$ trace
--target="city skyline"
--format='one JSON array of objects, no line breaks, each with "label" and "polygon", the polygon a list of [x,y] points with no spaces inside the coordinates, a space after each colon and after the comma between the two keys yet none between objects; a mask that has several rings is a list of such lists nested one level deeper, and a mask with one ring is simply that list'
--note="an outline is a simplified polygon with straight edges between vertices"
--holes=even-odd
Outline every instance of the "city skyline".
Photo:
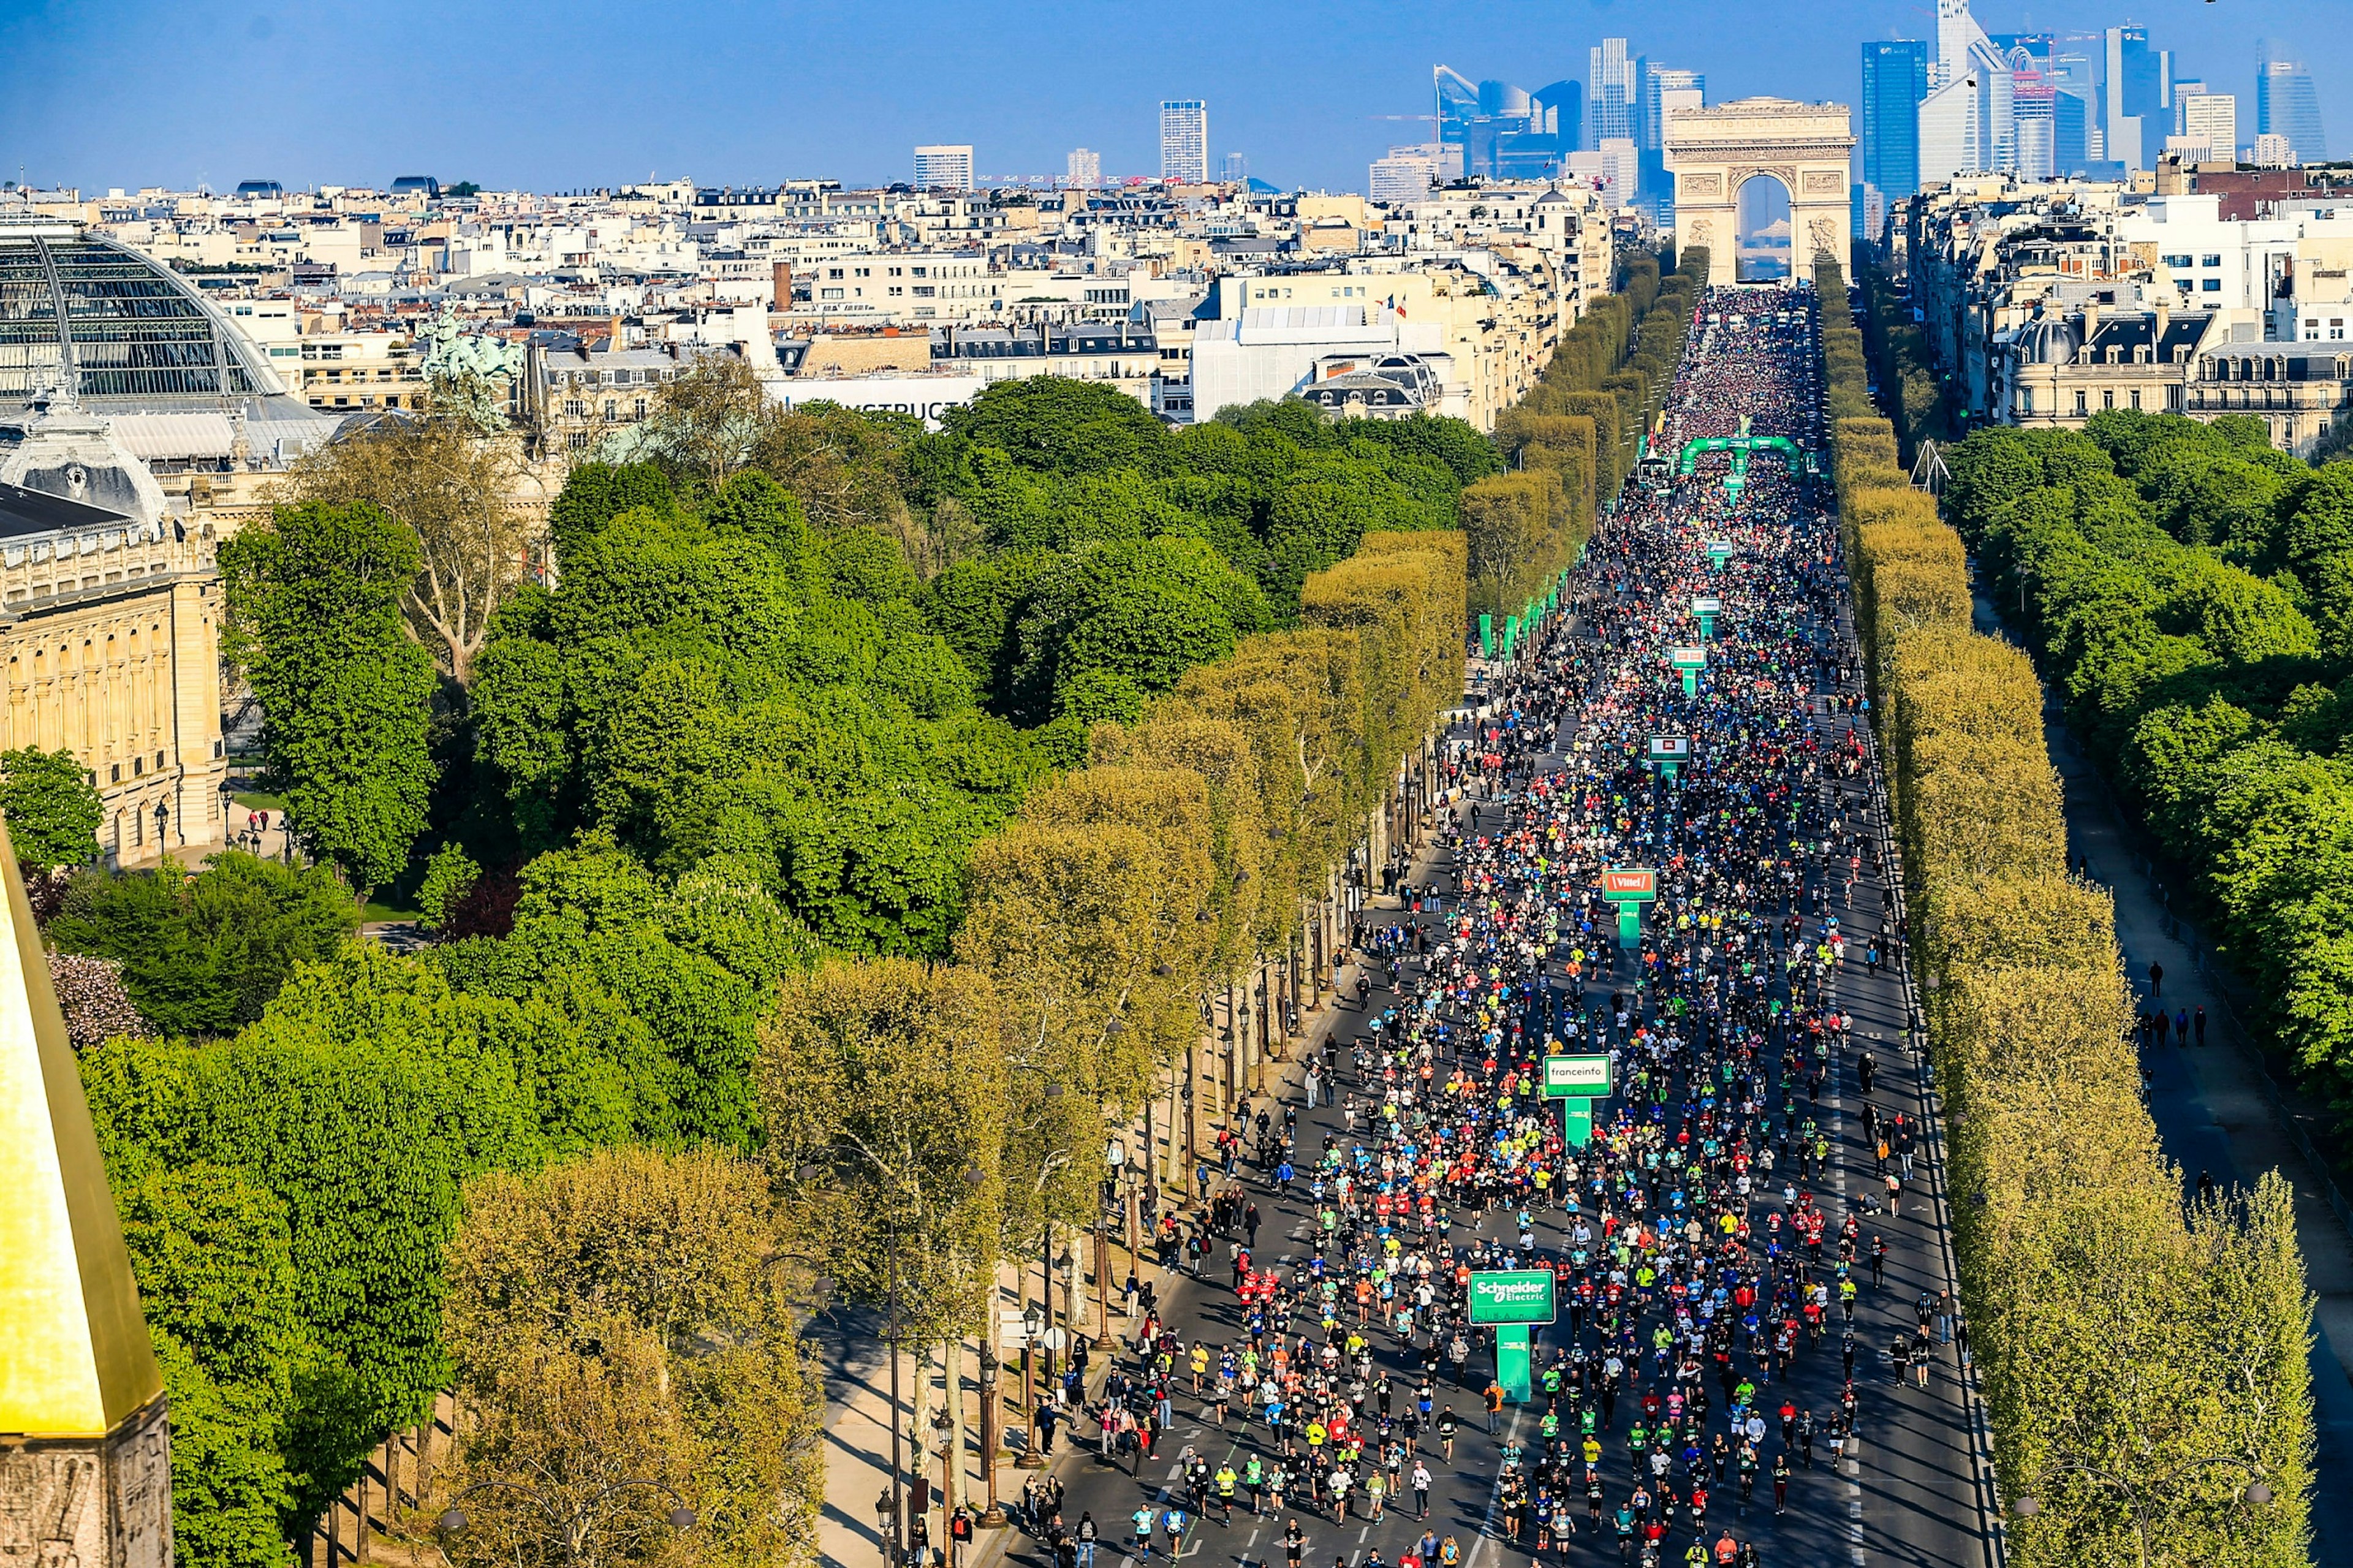
[{"label": "city skyline", "polygon": [[[0,140],[34,184],[229,186],[246,179],[380,184],[408,172],[505,188],[553,189],[684,176],[710,184],[820,176],[878,184],[908,178],[911,145],[972,142],[977,176],[1062,175],[1071,145],[1098,149],[1106,179],[1158,172],[1158,102],[1198,98],[1219,108],[1210,168],[1240,151],[1253,173],[1283,186],[1361,189],[1368,164],[1391,146],[1425,140],[1430,64],[1445,60],[1471,78],[1588,81],[1589,53],[1606,37],[1626,37],[1628,53],[1705,75],[1711,102],[1762,94],[1857,102],[1861,42],[1905,35],[1934,38],[1935,16],[1924,5],[1835,0],[1811,7],[1804,38],[1754,26],[1754,8],[1719,0],[1668,0],[1638,12],[1609,0],[1574,0],[1567,6],[1374,5],[1309,68],[1241,51],[1160,58],[1079,79],[1039,73],[1073,25],[1103,11],[1070,4],[1009,12],[983,34],[949,26],[934,0],[777,8],[723,0],[688,7],[704,26],[645,35],[637,14],[607,3],[566,8],[559,37],[542,26],[554,9],[526,5],[487,15],[453,4],[423,5],[412,20],[453,43],[419,62],[369,65],[400,77],[399,135],[364,140],[316,135],[317,124],[350,105],[353,64],[380,56],[384,39],[355,17],[256,5],[237,13],[195,15],[144,0],[101,0],[97,5],[32,5],[0,16]],[[1997,1],[1974,7],[1987,32],[2089,30],[2131,23],[2174,56],[2176,72],[2237,97],[2240,136],[2255,134],[2255,38],[2267,37],[2308,67],[2323,108],[2353,89],[2353,42],[2328,25],[2344,14],[2332,0],[2269,0],[2227,6],[2168,0],[2137,6]],[[218,85],[259,74],[271,112],[223,117]],[[725,87],[776,73],[792,87],[752,100]],[[1212,4],[1203,19],[1263,26],[1266,12]],[[133,30],[147,46],[126,54],[118,41]],[[922,95],[902,90],[911,72],[927,80]]]}]

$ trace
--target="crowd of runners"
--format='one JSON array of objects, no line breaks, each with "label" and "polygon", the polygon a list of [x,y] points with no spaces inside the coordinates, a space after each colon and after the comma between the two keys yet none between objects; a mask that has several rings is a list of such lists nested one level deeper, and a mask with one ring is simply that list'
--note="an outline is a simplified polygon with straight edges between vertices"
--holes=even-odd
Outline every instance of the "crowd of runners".
[{"label": "crowd of runners", "polygon": [[[1966,1360],[1967,1326],[1941,1295],[1903,1303],[1899,1332],[1862,1343],[1857,1304],[1884,1287],[1883,1219],[1916,1176],[1919,1129],[1871,1102],[1879,1061],[1841,1005],[1841,981],[1898,961],[1901,944],[1870,806],[1871,741],[1842,607],[1828,483],[1762,452],[1733,487],[1723,456],[1678,479],[1669,466],[1687,437],[1749,434],[1820,449],[1822,401],[1810,290],[1708,289],[1651,453],[1573,578],[1562,606],[1446,747],[1452,797],[1437,814],[1443,846],[1358,932],[1364,1029],[1324,1048],[1298,1102],[1247,1108],[1192,1209],[1155,1216],[1160,1258],[1230,1296],[1190,1338],[1146,1306],[1077,1435],[1124,1468],[1176,1466],[1124,1518],[1068,1517],[1053,1494],[1032,1495],[1033,1523],[1064,1563],[1092,1568],[1099,1546],[1140,1560],[1186,1554],[1189,1531],[1253,1515],[1272,1533],[1255,1561],[1301,1567],[1312,1525],[1411,1520],[1396,1568],[1481,1568],[1479,1561],[1665,1564],[1772,1563],[1771,1521],[1813,1506],[1882,1401]],[[1535,1333],[1530,1404],[1506,1404],[1491,1332],[1468,1321],[1474,1270],[1551,1269],[1559,1319]],[[1608,1053],[1615,1086],[1580,1147],[1541,1088],[1544,1057]],[[1466,1525],[1435,1519],[1431,1493],[1461,1492],[1454,1446],[1472,1423],[1498,1446]],[[1601,873],[1638,867],[1656,873],[1638,945],[1623,948]],[[1692,603],[1721,600],[1694,695],[1666,653],[1702,641]],[[1859,1087],[1862,1164],[1835,1134],[1824,1100]],[[1377,1549],[1318,1552],[1305,1568],[1388,1568]],[[1183,1405],[1220,1439],[1161,1446]],[[1649,759],[1654,737],[1690,742],[1672,779]],[[1261,1237],[1261,1203],[1299,1218]]]}]

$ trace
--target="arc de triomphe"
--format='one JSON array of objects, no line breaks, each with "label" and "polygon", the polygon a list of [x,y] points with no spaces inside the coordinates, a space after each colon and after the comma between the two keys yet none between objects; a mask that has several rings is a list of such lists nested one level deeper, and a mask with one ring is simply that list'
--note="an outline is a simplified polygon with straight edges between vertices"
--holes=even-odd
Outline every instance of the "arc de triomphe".
[{"label": "arc de triomphe", "polygon": [[1673,174],[1677,250],[1704,246],[1711,254],[1709,283],[1737,281],[1738,200],[1741,187],[1753,178],[1770,174],[1785,185],[1789,195],[1792,277],[1811,279],[1815,253],[1828,250],[1844,268],[1850,264],[1850,156],[1854,144],[1847,106],[1831,103],[1811,104],[1772,98],[1756,98],[1671,113],[1664,132],[1664,163]]}]

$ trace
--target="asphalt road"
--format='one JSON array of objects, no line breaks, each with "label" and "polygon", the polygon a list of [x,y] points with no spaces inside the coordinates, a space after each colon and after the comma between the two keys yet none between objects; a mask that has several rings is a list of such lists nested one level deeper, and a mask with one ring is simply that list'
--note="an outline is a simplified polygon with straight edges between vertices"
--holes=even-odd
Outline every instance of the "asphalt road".
[{"label": "asphalt road", "polygon": [[[1913,1326],[1916,1294],[1949,1287],[1930,1147],[1918,1159],[1925,1179],[1907,1185],[1900,1215],[1865,1215],[1865,1236],[1883,1234],[1889,1245],[1886,1287],[1863,1289],[1856,1323],[1859,1440],[1843,1475],[1831,1472],[1826,1440],[1816,1442],[1814,1468],[1798,1468],[1786,1515],[1774,1517],[1766,1479],[1744,1510],[1732,1485],[1716,1489],[1710,1523],[1729,1522],[1737,1539],[1754,1539],[1765,1564],[1906,1563],[1936,1568],[1979,1568],[1984,1563],[1971,1445],[1955,1352],[1942,1349],[1926,1392],[1897,1382],[1882,1348]],[[1492,1360],[1482,1353],[1472,1363],[1467,1387],[1441,1386],[1465,1424],[1451,1463],[1430,1457],[1435,1481],[1430,1521],[1394,1508],[1378,1522],[1292,1507],[1306,1531],[1308,1568],[1342,1561],[1355,1568],[1373,1550],[1391,1564],[1429,1529],[1458,1539],[1467,1568],[1490,1568],[1535,1555],[1499,1540],[1493,1509],[1499,1444],[1480,1427]],[[1863,1142],[1856,1059],[1867,1047],[1881,1063],[1872,1100],[1883,1114],[1927,1115],[1915,1058],[1904,1043],[1905,995],[1894,967],[1873,978],[1853,964],[1841,982],[1839,999],[1853,1017],[1852,1040],[1814,1112],[1837,1146],[1830,1171],[1812,1185],[1833,1222],[1876,1188],[1873,1152]],[[1239,1468],[1253,1446],[1264,1452],[1265,1427],[1208,1421],[1203,1404],[1179,1392],[1176,1424],[1141,1475],[1086,1455],[1061,1466],[1068,1523],[1091,1510],[1104,1538],[1100,1562],[1122,1561],[1129,1515],[1145,1501],[1162,1505],[1186,1446]],[[1234,1293],[1216,1275],[1200,1281],[1165,1278],[1160,1289],[1170,1323],[1187,1343],[1233,1344],[1244,1338]],[[1187,1564],[1261,1564],[1281,1560],[1282,1520],[1250,1517],[1245,1508],[1229,1523],[1202,1521],[1186,1544]],[[1304,1257],[1311,1209],[1245,1166],[1243,1179],[1266,1218],[1260,1256],[1282,1267]],[[1775,1410],[1785,1395],[1825,1422],[1838,1402],[1842,1370],[1835,1337],[1800,1357],[1788,1385],[1767,1387],[1763,1404]],[[1615,1536],[1593,1531],[1581,1508],[1565,1563],[1618,1562]],[[1610,1507],[1631,1488],[1630,1464],[1621,1438],[1630,1417],[1622,1406],[1603,1467]],[[1339,1109],[1303,1108],[1299,1147],[1312,1151],[1326,1133],[1346,1137]],[[1379,1361],[1410,1388],[1403,1348],[1388,1333],[1377,1333]],[[1350,1007],[1334,1029],[1343,1064],[1367,1014]],[[1504,1439],[1532,1435],[1540,1405],[1507,1413]],[[1441,851],[1422,875],[1451,889],[1451,853]],[[1051,1554],[1029,1540],[1010,1552],[1014,1561],[1046,1565]],[[1868,879],[1856,888],[1857,909],[1876,909],[1879,887]],[[1556,1223],[1540,1222],[1538,1245],[1551,1250],[1563,1245]],[[1537,1336],[1540,1361],[1567,1325]],[[1496,1215],[1481,1234],[1501,1236],[1507,1215]],[[1377,988],[1368,1006],[1376,1016],[1391,999]],[[1780,1446],[1778,1430],[1767,1437],[1766,1464]]]},{"label": "asphalt road", "polygon": [[[1871,1100],[1883,1115],[1902,1111],[1934,1129],[1921,1067],[1904,1028],[1908,1010],[1900,960],[1873,975],[1850,962],[1834,994],[1853,1019],[1851,1039],[1811,1111],[1834,1142],[1831,1165],[1809,1184],[1835,1228],[1853,1205],[1862,1215],[1865,1247],[1873,1233],[1888,1241],[1886,1285],[1874,1289],[1866,1268],[1855,1325],[1858,1439],[1841,1474],[1831,1470],[1827,1432],[1843,1382],[1838,1332],[1799,1355],[1788,1383],[1764,1385],[1758,1403],[1771,1424],[1755,1497],[1742,1504],[1736,1474],[1710,1483],[1709,1543],[1725,1525],[1767,1565],[1917,1564],[1922,1568],[1989,1568],[1974,1446],[1955,1346],[1940,1345],[1927,1390],[1899,1382],[1883,1347],[1914,1328],[1916,1296],[1951,1287],[1935,1137],[1924,1141],[1898,1213],[1863,1212],[1880,1186],[1862,1131],[1857,1058],[1869,1048],[1880,1068]],[[1482,1391],[1494,1369],[1490,1353],[1474,1355],[1463,1385],[1441,1381],[1440,1395],[1464,1422],[1451,1461],[1423,1446],[1436,1481],[1428,1521],[1415,1518],[1409,1490],[1378,1521],[1362,1518],[1362,1499],[1345,1521],[1295,1496],[1282,1517],[1252,1517],[1245,1501],[1226,1522],[1212,1506],[1184,1543],[1187,1566],[1282,1563],[1284,1519],[1296,1517],[1306,1532],[1305,1568],[1359,1567],[1372,1552],[1392,1565],[1428,1531],[1458,1542],[1465,1568],[1541,1563],[1606,1564],[1622,1560],[1609,1517],[1634,1483],[1625,1436],[1641,1385],[1631,1387],[1604,1443],[1605,1517],[1597,1528],[1578,1499],[1575,1536],[1539,1559],[1532,1530],[1519,1545],[1503,1540],[1496,1487],[1502,1442],[1532,1439],[1544,1401],[1506,1412],[1499,1437],[1484,1431]],[[1179,1371],[1176,1425],[1138,1473],[1083,1451],[1058,1464],[1068,1524],[1091,1512],[1101,1532],[1099,1568],[1126,1563],[1130,1515],[1144,1503],[1166,1508],[1187,1447],[1239,1468],[1253,1447],[1264,1452],[1265,1425],[1216,1422]],[[1237,1344],[1246,1337],[1226,1275],[1162,1279],[1161,1299],[1169,1324],[1187,1343]],[[1262,1174],[1245,1164],[1241,1180],[1265,1217],[1257,1258],[1286,1269],[1306,1257],[1310,1205],[1282,1198]],[[1792,1447],[1794,1476],[1787,1513],[1775,1515],[1769,1473],[1783,1443],[1774,1413],[1785,1398],[1814,1413],[1822,1428],[1809,1468]],[[1333,1028],[1345,1097],[1350,1047],[1391,997],[1377,988],[1366,1011],[1349,1005]],[[1340,1109],[1303,1108],[1296,1143],[1305,1163],[1328,1134],[1349,1141]],[[1848,920],[1852,936],[1877,929],[1882,885],[1868,875],[1856,885]],[[1407,1400],[1415,1382],[1396,1336],[1373,1330],[1377,1356]],[[1439,849],[1415,879],[1451,890],[1451,854]],[[1016,1537],[1010,1560],[1050,1568],[1052,1554],[1036,1539]],[[1882,826],[1883,794],[1869,773],[1849,791]],[[1663,1560],[1679,1565],[1694,1537],[1679,1518]],[[1550,1255],[1565,1245],[1556,1215],[1539,1222],[1538,1246]],[[1567,1331],[1567,1321],[1537,1335],[1537,1366]],[[1395,908],[1369,912],[1382,925],[1413,918]],[[1480,1233],[1501,1237],[1511,1217],[1499,1211]],[[1710,1429],[1724,1427],[1720,1403]]]}]

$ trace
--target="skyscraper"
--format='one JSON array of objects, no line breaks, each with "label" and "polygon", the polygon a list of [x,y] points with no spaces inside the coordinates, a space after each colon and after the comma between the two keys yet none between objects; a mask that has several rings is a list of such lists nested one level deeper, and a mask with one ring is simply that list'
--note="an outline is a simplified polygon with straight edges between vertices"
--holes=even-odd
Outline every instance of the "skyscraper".
[{"label": "skyscraper", "polygon": [[927,190],[971,191],[975,186],[973,144],[929,144],[913,148],[913,184],[917,189]]},{"label": "skyscraper", "polygon": [[1639,204],[1651,221],[1663,226],[1672,223],[1672,182],[1666,171],[1663,154],[1663,139],[1669,116],[1677,110],[1704,107],[1704,76],[1701,72],[1661,65],[1645,58],[1638,62],[1639,100],[1637,108]]},{"label": "skyscraper", "polygon": [[1451,165],[1445,172],[1446,178],[1540,179],[1559,172],[1567,153],[1578,145],[1583,116],[1583,89],[1574,81],[1557,81],[1533,93],[1499,79],[1473,83],[1449,67],[1432,68],[1439,143],[1450,150]]},{"label": "skyscraper", "polygon": [[2107,28],[2103,37],[2104,64],[2103,126],[2106,157],[2129,168],[2151,167],[2170,122],[2169,52],[2150,49],[2146,27],[2125,26]]},{"label": "skyscraper", "polygon": [[1556,140],[1557,153],[1564,154],[1582,148],[1585,113],[1585,91],[1582,83],[1573,79],[1561,79],[1531,94],[1532,119],[1535,130]]},{"label": "skyscraper", "polygon": [[2232,161],[2236,159],[2238,146],[2236,100],[2232,94],[2176,91],[2177,133],[2191,143],[2204,146],[2211,161]]},{"label": "skyscraper", "polygon": [[1967,0],[1938,0],[1937,53],[1928,70],[1928,89],[1918,107],[1918,178],[1925,183],[1948,180],[1957,174],[2016,169],[2016,126],[2012,99],[2013,77],[2007,58],[1972,17]]},{"label": "skyscraper", "polygon": [[1074,188],[1094,188],[1102,184],[1101,155],[1096,152],[1080,147],[1072,151],[1067,159],[1067,183]]},{"label": "skyscraper", "polygon": [[[1704,95],[1705,80],[1704,73],[1684,68],[1665,67],[1645,60],[1642,64],[1639,144],[1647,152],[1656,152],[1662,147],[1665,100],[1662,95],[1683,89],[1694,89]],[[1679,106],[1685,100],[1675,100]]]},{"label": "skyscraper", "polygon": [[1634,140],[1637,132],[1636,113],[1638,100],[1635,61],[1628,55],[1628,40],[1621,38],[1606,38],[1589,50],[1588,100],[1591,145],[1598,148],[1607,139]]},{"label": "skyscraper", "polygon": [[1205,100],[1163,100],[1159,107],[1160,171],[1162,180],[1184,184],[1206,184],[1208,178],[1208,142]]},{"label": "skyscraper", "polygon": [[1223,183],[1240,184],[1248,180],[1248,163],[1246,156],[1240,153],[1229,153],[1221,161],[1219,178]]},{"label": "skyscraper", "polygon": [[2256,133],[2284,136],[2302,163],[2322,163],[2327,158],[2325,133],[2316,92],[2310,73],[2276,40],[2261,40],[2258,45],[2258,68],[2256,82]]},{"label": "skyscraper", "polygon": [[1918,106],[1927,91],[1929,68],[1927,45],[1920,40],[1866,41],[1862,47],[1862,89],[1860,107],[1860,149],[1862,182],[1893,202],[1917,194],[1920,182]]}]

